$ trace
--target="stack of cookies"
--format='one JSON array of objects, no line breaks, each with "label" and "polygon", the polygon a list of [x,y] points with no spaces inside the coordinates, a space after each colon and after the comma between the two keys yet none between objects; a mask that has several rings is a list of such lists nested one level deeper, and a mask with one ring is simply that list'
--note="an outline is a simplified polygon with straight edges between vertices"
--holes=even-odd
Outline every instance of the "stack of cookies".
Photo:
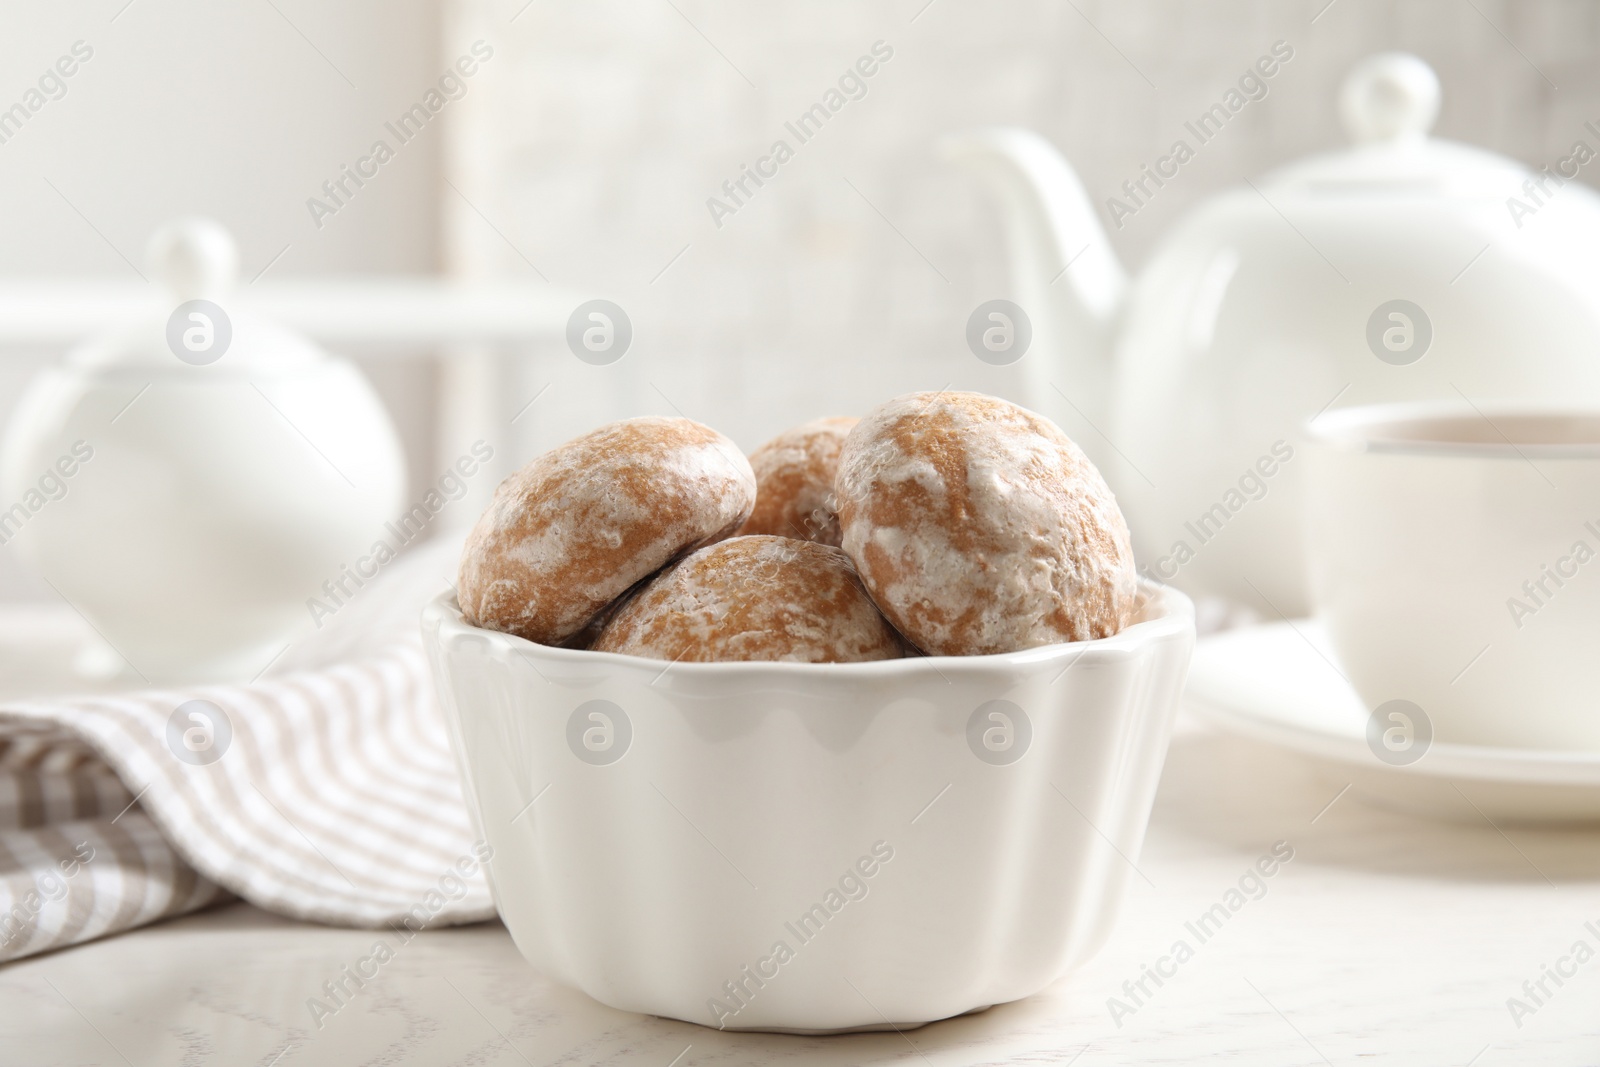
[{"label": "stack of cookies", "polygon": [[1137,581],[1126,522],[1099,472],[1055,423],[1003,400],[973,392],[908,393],[860,418],[824,418],[787,431],[746,457],[722,434],[688,419],[647,417],[607,425],[540,456],[502,483],[466,542],[457,592],[467,622],[539,642],[676,661],[856,662],[916,655],[982,655],[1109,636],[1127,624],[1135,611]]}]

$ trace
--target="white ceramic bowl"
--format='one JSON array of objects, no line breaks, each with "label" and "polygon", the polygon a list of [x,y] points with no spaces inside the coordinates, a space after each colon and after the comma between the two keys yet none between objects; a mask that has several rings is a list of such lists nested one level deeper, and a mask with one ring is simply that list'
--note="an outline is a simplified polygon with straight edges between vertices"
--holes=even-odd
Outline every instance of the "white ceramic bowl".
[{"label": "white ceramic bowl", "polygon": [[1142,614],[1116,637],[994,656],[917,658],[866,664],[679,663],[547,647],[464,623],[452,594],[424,609],[423,630],[474,820],[495,852],[489,875],[498,909],[521,952],[538,970],[613,1007],[728,1028],[817,1032],[914,1026],[1033,994],[1092,955],[1108,935],[1123,884],[1132,878],[1194,640],[1192,604],[1175,590],[1146,584]]}]

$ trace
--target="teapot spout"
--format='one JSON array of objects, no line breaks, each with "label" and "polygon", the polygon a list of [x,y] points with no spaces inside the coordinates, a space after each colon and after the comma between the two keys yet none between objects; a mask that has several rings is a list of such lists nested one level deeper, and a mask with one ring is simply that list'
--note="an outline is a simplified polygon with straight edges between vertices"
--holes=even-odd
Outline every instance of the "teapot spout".
[{"label": "teapot spout", "polygon": [[1019,128],[991,128],[950,135],[939,144],[944,156],[979,173],[1001,205],[1015,296],[1033,322],[1033,345],[1044,358],[1029,361],[1034,401],[1050,392],[1051,374],[1058,372],[1071,384],[1069,402],[1081,408],[1087,401],[1089,415],[1104,407],[1108,392],[1111,345],[1128,280],[1082,183],[1060,152],[1040,135]]}]

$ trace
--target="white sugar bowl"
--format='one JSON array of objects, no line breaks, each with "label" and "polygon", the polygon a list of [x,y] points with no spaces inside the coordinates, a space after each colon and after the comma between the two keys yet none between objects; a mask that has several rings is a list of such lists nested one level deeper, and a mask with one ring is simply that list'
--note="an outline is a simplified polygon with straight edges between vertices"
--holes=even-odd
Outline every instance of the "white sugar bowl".
[{"label": "white sugar bowl", "polygon": [[400,504],[405,478],[404,458],[393,424],[368,382],[350,361],[330,356],[307,339],[250,313],[245,294],[234,291],[237,255],[231,236],[219,224],[198,219],[172,222],[154,234],[147,254],[162,291],[139,316],[77,347],[34,377],[17,406],[0,453],[0,542],[12,542],[53,588],[82,613],[137,674],[150,682],[250,678],[292,639],[317,625],[307,602],[314,597],[329,604],[324,582],[340,583],[347,597],[357,592],[343,566],[371,548]]}]

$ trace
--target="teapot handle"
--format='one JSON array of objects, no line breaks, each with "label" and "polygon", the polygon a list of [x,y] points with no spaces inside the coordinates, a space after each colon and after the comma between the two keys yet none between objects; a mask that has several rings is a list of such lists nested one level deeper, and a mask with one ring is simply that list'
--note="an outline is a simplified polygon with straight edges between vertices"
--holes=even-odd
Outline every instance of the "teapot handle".
[{"label": "teapot handle", "polygon": [[1430,132],[1439,112],[1441,91],[1438,76],[1425,61],[1412,54],[1394,52],[1374,55],[1357,64],[1346,77],[1340,89],[1339,111],[1347,133],[1358,144],[1375,142],[1421,139]]}]

